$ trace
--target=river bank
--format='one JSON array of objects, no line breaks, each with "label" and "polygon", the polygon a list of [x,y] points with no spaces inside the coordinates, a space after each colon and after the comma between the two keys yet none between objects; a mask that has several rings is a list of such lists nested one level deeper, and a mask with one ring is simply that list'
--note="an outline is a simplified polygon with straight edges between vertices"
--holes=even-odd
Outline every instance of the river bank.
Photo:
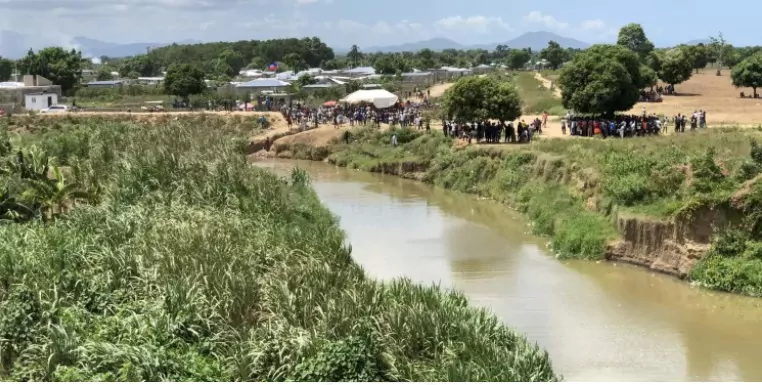
[{"label": "river bank", "polygon": [[308,172],[314,189],[323,204],[340,219],[340,224],[353,248],[352,257],[371,278],[389,282],[403,277],[425,285],[433,283],[463,293],[472,304],[489,308],[499,319],[548,351],[553,360],[553,369],[568,381],[757,381],[762,379],[762,369],[755,360],[762,351],[762,303],[754,298],[694,288],[672,277],[627,264],[554,259],[546,246],[547,238],[531,234],[524,215],[501,204],[421,182],[378,173],[359,172],[322,162],[267,158],[253,164],[287,176],[295,166]]},{"label": "river bank", "polygon": [[0,245],[0,380],[32,381],[557,381],[546,352],[511,330],[487,310],[471,308],[463,295],[403,279],[383,283],[370,278],[355,261],[335,217],[319,202],[305,172],[296,170],[286,179],[250,165],[243,155],[253,132],[224,120],[202,115],[154,121],[113,121],[82,117],[40,120],[34,127],[9,127],[10,118],[0,120],[2,162],[6,189]]},{"label": "river bank", "polygon": [[630,263],[692,281],[711,288],[754,296],[762,295],[762,260],[759,255],[760,206],[756,204],[762,196],[762,184],[757,176],[762,168],[762,157],[752,141],[761,139],[759,132],[726,128],[722,132],[700,133],[653,138],[602,141],[581,139],[541,140],[527,146],[459,146],[439,133],[426,134],[413,130],[395,130],[400,145],[395,149],[389,144],[392,133],[360,128],[350,131],[349,143],[342,142],[345,137],[335,138],[326,145],[313,146],[308,139],[276,142],[269,156],[313,160],[324,160],[339,166],[420,180],[453,190],[479,195],[513,207],[527,214],[536,232],[551,237],[553,248],[560,258],[605,259]]}]

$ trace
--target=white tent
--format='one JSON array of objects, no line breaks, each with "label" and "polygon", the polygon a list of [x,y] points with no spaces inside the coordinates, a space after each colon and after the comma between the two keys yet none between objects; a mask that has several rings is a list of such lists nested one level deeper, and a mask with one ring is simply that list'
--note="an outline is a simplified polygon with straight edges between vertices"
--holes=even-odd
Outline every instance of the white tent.
[{"label": "white tent", "polygon": [[357,104],[363,102],[374,104],[376,108],[382,109],[391,107],[399,100],[398,96],[383,89],[374,89],[370,90],[359,90],[351,94],[340,100],[341,102],[345,102],[351,104]]}]

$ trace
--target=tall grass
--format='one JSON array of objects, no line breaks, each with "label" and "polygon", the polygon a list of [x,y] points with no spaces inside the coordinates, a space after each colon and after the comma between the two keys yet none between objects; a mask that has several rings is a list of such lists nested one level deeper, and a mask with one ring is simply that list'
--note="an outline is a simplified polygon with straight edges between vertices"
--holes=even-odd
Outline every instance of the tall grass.
[{"label": "tall grass", "polygon": [[[335,219],[319,202],[305,173],[296,169],[287,180],[245,163],[235,128],[170,120],[147,124],[77,120],[51,130],[37,126],[38,143],[51,153],[69,154],[62,165],[76,170],[76,181],[84,187],[99,185],[99,204],[77,206],[48,223],[38,221],[0,226],[0,379],[20,381],[556,381],[547,354],[505,327],[487,311],[470,308],[462,295],[401,280],[383,284],[369,279],[355,262]],[[22,146],[32,141],[28,136],[13,142]]]}]

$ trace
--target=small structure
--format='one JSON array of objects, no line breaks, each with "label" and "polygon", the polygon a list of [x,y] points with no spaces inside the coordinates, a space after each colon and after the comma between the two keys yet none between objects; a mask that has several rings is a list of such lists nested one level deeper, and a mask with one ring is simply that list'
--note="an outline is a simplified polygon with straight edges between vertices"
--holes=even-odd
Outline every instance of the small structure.
[{"label": "small structure", "polygon": [[341,99],[341,102],[352,104],[369,103],[380,109],[388,108],[393,106],[398,102],[399,98],[397,95],[382,89],[375,89],[373,90],[359,90]]},{"label": "small structure", "polygon": [[484,74],[492,71],[493,68],[489,65],[485,64],[482,64],[472,68],[473,73],[478,74]]},{"label": "small structure", "polygon": [[376,70],[372,67],[358,67],[352,69],[341,71],[343,75],[344,74],[350,77],[358,77],[363,76],[374,75],[376,74]]},{"label": "small structure", "polygon": [[[51,81],[41,76],[35,75],[25,75],[17,77],[24,80],[20,82],[6,82],[0,83],[0,108],[2,108],[7,112],[12,112],[16,113],[21,112],[27,101],[26,95],[34,95],[36,101],[39,96],[46,104],[48,96],[56,95],[50,103],[55,105],[62,94],[60,85],[53,85]],[[38,106],[39,101],[31,104]]]},{"label": "small structure", "polygon": [[24,95],[24,105],[27,111],[39,111],[50,107],[58,104],[58,96],[56,93],[48,92],[42,92],[38,93],[30,93]]},{"label": "small structure", "polygon": [[291,84],[277,79],[269,78],[260,78],[236,85],[236,89],[240,91],[251,92],[260,92],[269,90],[276,92],[284,89]]},{"label": "small structure", "polygon": [[122,86],[124,82],[120,80],[114,80],[110,81],[95,81],[87,83],[86,86],[89,88],[113,88],[117,87]]}]

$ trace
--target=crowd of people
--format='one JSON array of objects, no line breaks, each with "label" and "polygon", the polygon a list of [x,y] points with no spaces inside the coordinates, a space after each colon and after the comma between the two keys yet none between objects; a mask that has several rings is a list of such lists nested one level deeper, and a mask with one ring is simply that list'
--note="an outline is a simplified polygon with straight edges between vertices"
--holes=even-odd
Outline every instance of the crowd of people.
[{"label": "crowd of people", "polygon": [[671,118],[666,115],[660,117],[655,114],[647,114],[644,108],[642,115],[619,115],[608,119],[604,118],[584,117],[575,116],[571,113],[567,113],[561,123],[562,132],[565,136],[568,128],[569,135],[591,137],[595,136],[608,137],[632,137],[652,135],[657,135],[661,133],[667,133],[671,122],[676,133],[684,132],[688,123],[691,131],[706,127],[706,111],[698,110],[689,116],[678,114]]},{"label": "crowd of people", "polygon": [[443,120],[442,129],[444,135],[456,138],[464,139],[471,143],[475,140],[478,143],[526,143],[531,142],[534,136],[538,134],[542,134],[543,122],[538,118],[527,124],[523,119],[519,121],[515,128],[512,121],[504,124],[488,121],[465,123],[456,123],[451,121]]},{"label": "crowd of people", "polygon": [[420,102],[405,101],[407,102],[399,102],[390,108],[378,109],[371,104],[344,105],[339,104],[317,107],[309,107],[301,104],[283,105],[280,109],[290,129],[296,127],[302,130],[316,128],[320,124],[332,124],[337,127],[343,124],[369,126],[380,126],[381,124],[398,125],[402,127],[416,127],[422,130],[424,122],[422,112],[428,105],[426,101]]}]

